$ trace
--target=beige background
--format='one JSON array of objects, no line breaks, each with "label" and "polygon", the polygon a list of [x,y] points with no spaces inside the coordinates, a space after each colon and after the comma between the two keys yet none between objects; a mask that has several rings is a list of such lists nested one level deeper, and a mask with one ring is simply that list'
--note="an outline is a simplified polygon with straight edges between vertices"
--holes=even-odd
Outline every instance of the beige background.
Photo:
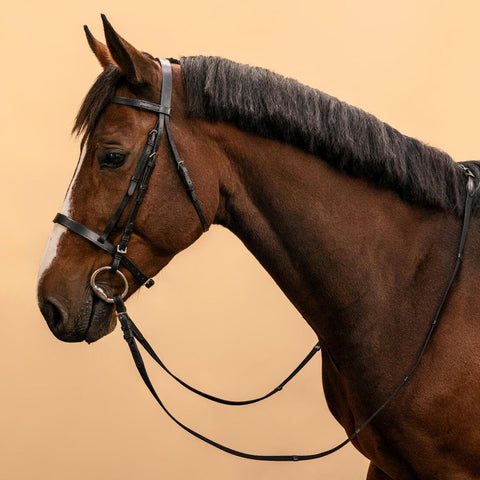
[{"label": "beige background", "polygon": [[[81,100],[100,70],[85,41],[82,26],[86,22],[97,35],[101,35],[100,12],[106,13],[116,29],[136,46],[159,56],[213,54],[273,69],[368,110],[403,131],[447,151],[460,161],[480,157],[478,127],[480,123],[480,68],[479,1],[466,1],[312,1],[138,0],[134,2],[42,0],[3,4],[0,19],[1,56],[1,217],[0,478],[5,479],[242,479],[363,479],[368,464],[351,446],[327,459],[295,464],[259,463],[230,457],[186,435],[159,410],[139,379],[118,330],[96,344],[62,344],[51,335],[36,307],[35,290],[37,267],[56,212],[60,206],[78,157],[78,141],[68,133]],[[180,256],[157,278],[157,286],[148,293],[142,291],[128,303],[130,312],[169,366],[186,380],[210,392],[234,398],[258,395],[281,380],[315,342],[314,335],[260,266],[231,234],[215,227],[194,246]],[[152,376],[168,407],[188,424],[232,447],[260,453],[308,453],[331,447],[345,436],[326,409],[321,386],[320,361],[318,357],[284,392],[260,405],[238,408],[212,405],[181,390],[152,365]]]}]

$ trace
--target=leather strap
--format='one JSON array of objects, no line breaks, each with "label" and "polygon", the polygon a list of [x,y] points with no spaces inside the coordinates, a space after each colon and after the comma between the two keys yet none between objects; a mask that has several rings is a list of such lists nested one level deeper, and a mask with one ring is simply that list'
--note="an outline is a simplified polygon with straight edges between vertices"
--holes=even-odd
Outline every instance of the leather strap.
[{"label": "leather strap", "polygon": [[[99,240],[99,234],[80,223],[58,212],[53,221],[53,222],[62,225],[92,243],[99,248],[114,256],[116,252],[116,247],[111,243],[107,241],[101,242]],[[127,257],[123,256],[120,263],[131,273],[139,284],[144,285],[147,289],[154,285],[154,280],[147,276]]]},{"label": "leather strap", "polygon": [[162,72],[162,85],[161,98],[160,102],[163,107],[170,112],[171,108],[172,95],[173,91],[173,74],[171,65],[170,61],[161,58],[157,58],[157,60],[160,64]]},{"label": "leather strap", "polygon": [[150,156],[151,155],[156,143],[156,137],[159,135],[158,130],[158,120],[153,130],[149,134],[143,152],[132,176],[126,192],[115,212],[112,216],[99,239],[100,242],[105,241],[109,236],[117,224],[130,200],[135,192],[138,185],[142,178],[145,167]]},{"label": "leather strap", "polygon": [[172,415],[161,400],[149,378],[144,362],[135,340],[134,328],[132,326],[132,321],[128,314],[124,303],[120,295],[115,295],[114,300],[117,316],[120,322],[124,337],[128,345],[138,371],[149,391],[166,414],[180,427],[195,437],[227,453],[240,457],[254,460],[269,461],[300,461],[323,457],[335,452],[351,441],[351,437],[332,449],[327,451],[311,455],[259,455],[242,452],[220,444],[197,432],[184,424]]},{"label": "leather strap", "polygon": [[144,100],[135,98],[116,96],[112,98],[111,102],[117,104],[134,107],[140,109],[149,111],[154,113],[166,115],[171,115],[171,109],[162,104],[158,104]]},{"label": "leather strap", "polygon": [[[297,367],[293,370],[291,374],[276,387],[266,394],[262,396],[252,399],[239,401],[223,399],[201,391],[191,386],[171,372],[158,356],[154,350],[142,334],[136,325],[130,317],[128,317],[131,330],[133,335],[151,357],[167,374],[184,387],[194,393],[202,397],[220,404],[235,406],[249,405],[263,400],[272,396],[282,390],[307,364],[321,348],[318,342]],[[123,307],[126,312],[125,306]]]},{"label": "leather strap", "polygon": [[202,227],[205,232],[209,230],[209,226],[199,202],[196,191],[187,169],[184,163],[179,156],[172,134],[171,134],[169,118],[165,117],[165,129],[172,154],[177,167],[178,172],[184,185],[201,223]]},{"label": "leather strap", "polygon": [[[157,130],[154,136],[155,140],[152,148],[146,149],[146,152],[141,181],[138,187],[137,196],[134,204],[128,218],[127,223],[116,251],[112,264],[112,271],[114,274],[121,262],[121,257],[125,255],[127,251],[127,247],[134,229],[134,224],[140,207],[143,202],[156,162],[157,149],[161,134]],[[156,124],[158,128],[160,120]]]}]

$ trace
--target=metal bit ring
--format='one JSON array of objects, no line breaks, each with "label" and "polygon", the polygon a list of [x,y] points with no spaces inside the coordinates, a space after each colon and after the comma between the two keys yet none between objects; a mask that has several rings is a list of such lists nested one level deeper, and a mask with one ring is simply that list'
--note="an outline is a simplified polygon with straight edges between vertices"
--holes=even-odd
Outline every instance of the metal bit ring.
[{"label": "metal bit ring", "polygon": [[[108,303],[114,303],[113,297],[109,297],[103,288],[96,284],[95,280],[99,273],[106,271],[112,270],[112,266],[105,266],[96,270],[92,275],[90,281],[90,285],[97,296],[103,300]],[[124,282],[125,286],[124,290],[121,294],[122,299],[124,299],[128,292],[128,283],[126,278],[124,274],[120,271],[116,269],[115,273],[120,276]]]}]

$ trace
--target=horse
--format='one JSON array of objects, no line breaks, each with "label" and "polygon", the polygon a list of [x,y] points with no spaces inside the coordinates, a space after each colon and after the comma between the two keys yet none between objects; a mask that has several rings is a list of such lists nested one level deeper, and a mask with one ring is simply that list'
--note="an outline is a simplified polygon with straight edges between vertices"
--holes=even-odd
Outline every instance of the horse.
[{"label": "horse", "polygon": [[[38,305],[51,331],[60,341],[93,342],[110,333],[116,326],[115,306],[152,279],[175,255],[195,242],[211,224],[221,225],[233,232],[260,262],[317,335],[321,347],[323,388],[329,409],[360,452],[370,460],[367,480],[402,479],[480,479],[480,355],[480,301],[472,287],[480,280],[480,235],[476,191],[480,170],[473,162],[466,171],[447,154],[401,133],[371,115],[322,92],[269,71],[214,57],[186,57],[168,62],[171,69],[171,108],[158,106],[167,65],[138,50],[117,33],[103,16],[106,45],[95,38],[85,26],[88,42],[103,70],[83,101],[73,129],[82,136],[80,158],[39,268]],[[142,190],[142,202],[114,210],[131,188],[141,158],[155,159]],[[175,152],[166,140],[150,138],[168,115],[168,136],[175,138]],[[394,390],[394,399],[356,436],[356,431]],[[470,194],[472,216],[470,230],[461,224],[467,209],[465,200]],[[475,189],[467,190],[467,177],[475,179]],[[448,277],[463,258],[456,278]],[[457,252],[459,236],[465,252]],[[408,371],[410,378],[397,388]]]}]

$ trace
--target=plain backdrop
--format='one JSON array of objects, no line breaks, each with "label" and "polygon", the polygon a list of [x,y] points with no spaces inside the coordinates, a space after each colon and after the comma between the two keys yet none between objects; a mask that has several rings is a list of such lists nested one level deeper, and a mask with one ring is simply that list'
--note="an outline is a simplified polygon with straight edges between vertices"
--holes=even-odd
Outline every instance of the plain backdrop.
[{"label": "plain backdrop", "polygon": [[[99,13],[105,13],[116,29],[134,45],[157,56],[216,55],[272,69],[363,108],[402,131],[449,152],[457,161],[479,158],[480,91],[479,2],[475,0],[435,1],[410,0],[262,1],[188,0],[164,1],[138,0],[134,2],[41,0],[11,2],[1,7],[0,26],[1,98],[0,131],[1,161],[0,342],[0,478],[12,480],[199,479],[362,479],[368,462],[350,446],[327,459],[292,464],[255,462],[231,457],[188,436],[169,420],[156,405],[137,375],[119,329],[95,344],[64,344],[53,338],[38,310],[35,291],[38,263],[78,158],[79,141],[69,135],[77,109],[100,69],[85,40],[82,26],[87,23],[98,38],[103,38]],[[129,301],[129,311],[170,368],[197,387],[225,397],[244,398],[260,394],[281,380],[317,341],[314,334],[253,257],[231,233],[216,227],[173,261],[157,278],[156,287],[149,291],[142,291]],[[316,358],[282,393],[258,405],[238,408],[214,405],[183,391],[149,362],[152,377],[168,407],[187,424],[232,447],[256,453],[310,453],[331,447],[345,438],[344,432],[327,410],[322,391],[320,358]]]}]

